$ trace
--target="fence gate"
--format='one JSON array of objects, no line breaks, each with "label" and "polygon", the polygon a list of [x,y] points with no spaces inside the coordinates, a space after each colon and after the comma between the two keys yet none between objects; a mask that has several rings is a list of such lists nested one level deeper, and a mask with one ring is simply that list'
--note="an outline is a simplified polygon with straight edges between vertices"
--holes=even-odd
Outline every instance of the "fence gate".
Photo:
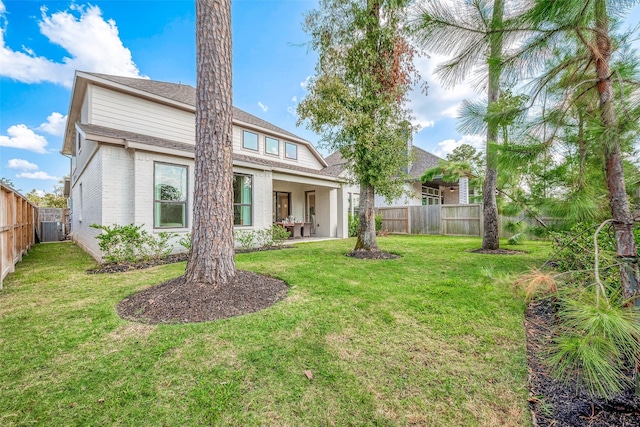
[{"label": "fence gate", "polygon": [[63,240],[64,234],[63,226],[62,222],[46,221],[42,221],[40,224],[40,237],[42,242],[54,242]]}]

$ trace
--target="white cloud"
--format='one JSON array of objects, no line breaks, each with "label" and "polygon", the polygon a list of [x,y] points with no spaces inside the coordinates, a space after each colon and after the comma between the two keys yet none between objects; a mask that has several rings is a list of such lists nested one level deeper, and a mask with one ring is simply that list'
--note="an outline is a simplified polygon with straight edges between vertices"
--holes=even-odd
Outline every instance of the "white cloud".
[{"label": "white cloud", "polygon": [[300,82],[301,89],[302,88],[306,90],[309,84],[311,77],[311,75],[308,75],[303,82]]},{"label": "white cloud", "polygon": [[428,85],[428,90],[426,95],[420,88],[415,88],[409,95],[409,105],[415,117],[414,124],[427,124],[423,127],[429,127],[434,126],[439,121],[444,119],[457,118],[459,109],[463,100],[468,99],[477,99],[480,95],[474,92],[468,84],[461,84],[449,89],[445,89],[434,75],[434,71],[438,64],[443,62],[449,58],[438,55],[432,55],[429,57],[419,57],[415,59],[415,64],[423,79]]},{"label": "white cloud", "polygon": [[258,103],[259,107],[264,111],[262,112],[267,112],[268,110],[268,106],[267,106],[263,104],[259,101]]},{"label": "white cloud", "polygon": [[26,160],[20,159],[10,159],[7,164],[7,167],[11,169],[15,169],[23,171],[36,171],[40,168],[37,165]]},{"label": "white cloud", "polygon": [[7,130],[8,136],[0,135],[0,146],[27,150],[39,153],[46,153],[45,146],[46,148],[47,142],[45,137],[37,134],[32,130],[23,124],[10,126]]},{"label": "white cloud", "polygon": [[292,102],[297,103],[298,101],[298,100],[297,96],[293,96],[292,98]]},{"label": "white cloud", "polygon": [[414,126],[418,126],[420,130],[431,127],[435,127],[435,122],[432,120],[425,120],[421,121],[413,119],[412,124]]},{"label": "white cloud", "polygon": [[35,172],[26,172],[20,173],[15,176],[18,178],[36,179],[43,180],[56,180],[56,181],[60,180],[60,178],[53,176],[52,176],[47,173],[43,171],[37,171]]},{"label": "white cloud", "polygon": [[64,132],[67,120],[67,116],[57,112],[53,112],[52,114],[47,117],[47,122],[41,124],[37,129],[38,130],[42,131],[55,136],[62,136]]},{"label": "white cloud", "polygon": [[293,116],[293,117],[297,117],[297,113],[296,108],[295,106],[288,106],[287,108],[287,112]]},{"label": "white cloud", "polygon": [[463,144],[467,144],[472,146],[479,151],[484,151],[485,145],[485,138],[480,135],[465,135],[459,140],[449,139],[439,142],[434,152],[437,156],[444,158],[456,148]]},{"label": "white cloud", "polygon": [[74,69],[133,77],[140,77],[139,71],[132,59],[130,50],[125,48],[120,38],[115,21],[103,19],[101,8],[96,6],[72,4],[67,11],[56,12],[50,15],[45,7],[41,8],[41,18],[38,23],[40,31],[52,43],[60,46],[70,54],[59,63],[42,56],[38,56],[28,47],[22,46],[23,52],[13,50],[5,44],[4,36],[7,30],[6,7],[0,2],[0,63],[4,64],[0,71],[0,75],[25,83],[51,82],[69,87],[73,84]]}]

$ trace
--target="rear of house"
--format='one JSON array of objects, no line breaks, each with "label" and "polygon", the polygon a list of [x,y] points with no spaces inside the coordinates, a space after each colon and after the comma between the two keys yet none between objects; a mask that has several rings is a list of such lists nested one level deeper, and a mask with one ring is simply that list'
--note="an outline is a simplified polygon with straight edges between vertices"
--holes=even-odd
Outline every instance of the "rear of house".
[{"label": "rear of house", "polygon": [[[102,258],[95,236],[101,232],[90,225],[136,224],[153,233],[168,231],[177,233],[179,237],[189,232],[193,200],[195,125],[195,88],[186,85],[82,72],[76,72],[62,154],[71,158],[71,238],[98,260]],[[234,107],[233,120],[234,223],[236,229],[261,229],[287,218],[310,224],[311,234],[318,237],[346,237],[346,214],[344,180],[330,168],[310,142]],[[178,252],[182,248],[175,243],[174,250]]]}]

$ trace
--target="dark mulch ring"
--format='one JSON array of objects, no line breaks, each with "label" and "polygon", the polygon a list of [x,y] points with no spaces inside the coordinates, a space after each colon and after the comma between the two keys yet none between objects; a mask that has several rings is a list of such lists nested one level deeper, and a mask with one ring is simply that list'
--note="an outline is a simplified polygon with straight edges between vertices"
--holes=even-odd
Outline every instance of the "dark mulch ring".
[{"label": "dark mulch ring", "polygon": [[497,255],[513,255],[524,254],[527,252],[514,250],[506,249],[498,248],[500,249],[489,250],[491,249],[480,249],[470,250],[467,252],[484,254]]},{"label": "dark mulch ring", "polygon": [[87,270],[87,273],[92,274],[117,273],[122,272],[153,267],[161,265],[175,263],[185,261],[188,259],[187,253],[176,254],[170,255],[163,259],[152,259],[143,261],[112,263],[106,263],[101,265],[96,268]]},{"label": "dark mulch ring", "polygon": [[247,271],[237,270],[234,282],[226,286],[205,286],[195,283],[186,282],[182,276],[145,290],[124,299],[116,307],[118,314],[124,319],[153,324],[164,323],[186,323],[211,321],[254,312],[264,309],[285,298],[288,290],[287,284],[283,281]]},{"label": "dark mulch ring", "polygon": [[527,340],[527,354],[529,369],[529,400],[534,426],[568,426],[608,427],[613,426],[640,426],[640,398],[635,397],[633,388],[627,390],[621,395],[610,400],[590,398],[584,390],[576,390],[576,383],[565,384],[552,378],[543,360],[554,335],[555,316],[552,302],[548,300],[531,302],[526,312],[525,325]]},{"label": "dark mulch ring", "polygon": [[396,254],[385,252],[379,250],[375,251],[359,250],[353,250],[345,255],[351,257],[358,259],[381,260],[387,260],[400,258],[400,256]]}]

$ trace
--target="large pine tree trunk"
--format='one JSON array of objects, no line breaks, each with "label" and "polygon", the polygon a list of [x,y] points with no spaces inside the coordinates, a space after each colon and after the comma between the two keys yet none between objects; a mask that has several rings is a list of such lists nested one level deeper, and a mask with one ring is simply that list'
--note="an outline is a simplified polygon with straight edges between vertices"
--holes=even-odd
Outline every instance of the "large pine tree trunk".
[{"label": "large pine tree trunk", "polygon": [[[483,213],[484,229],[482,245],[482,249],[494,250],[499,248],[499,228],[496,195],[498,173],[494,154],[489,149],[489,144],[498,142],[499,127],[495,120],[488,120],[487,135],[486,168],[483,189]],[[503,26],[504,0],[496,0],[494,4],[491,28],[493,32],[490,36],[490,56],[488,61],[489,71],[488,98],[488,106],[500,99],[500,81],[502,70],[502,43],[503,37],[501,30]]]},{"label": "large pine tree trunk", "polygon": [[611,40],[609,35],[608,20],[605,0],[597,0],[595,5],[596,25],[596,48],[594,54],[598,83],[599,105],[602,125],[605,129],[603,140],[605,157],[606,177],[608,189],[610,206],[613,222],[616,246],[616,255],[622,266],[620,270],[622,288],[625,298],[633,298],[636,294],[638,279],[638,268],[637,251],[633,229],[633,219],[631,215],[625,184],[620,139],[618,134],[616,113],[613,101],[613,90],[610,67],[611,47]]},{"label": "large pine tree trunk", "polygon": [[195,176],[191,249],[184,280],[205,285],[225,286],[235,278],[233,223],[232,116],[231,25],[230,0],[196,0],[197,93],[196,113]]},{"label": "large pine tree trunk", "polygon": [[375,194],[374,187],[370,185],[361,184],[360,191],[359,224],[357,241],[355,246],[354,251],[378,251],[379,249],[377,243],[375,227],[375,219],[374,200]]}]

